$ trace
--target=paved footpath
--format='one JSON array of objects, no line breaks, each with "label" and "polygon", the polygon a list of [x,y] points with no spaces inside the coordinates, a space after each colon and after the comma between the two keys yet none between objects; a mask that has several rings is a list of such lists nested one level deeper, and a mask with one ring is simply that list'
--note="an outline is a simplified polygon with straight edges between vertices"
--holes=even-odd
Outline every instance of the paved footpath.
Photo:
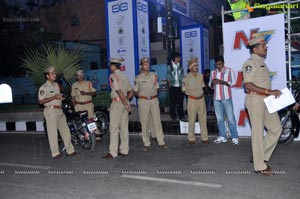
[{"label": "paved footpath", "polygon": [[[253,173],[253,167],[249,160],[251,153],[251,144],[249,138],[241,138],[240,146],[234,146],[229,142],[217,145],[213,143],[207,146],[198,142],[195,146],[190,146],[187,141],[187,137],[183,135],[172,135],[166,136],[166,142],[170,148],[162,151],[154,142],[149,152],[144,152],[140,134],[130,135],[130,157],[120,157],[115,160],[105,160],[100,158],[107,153],[109,142],[108,135],[99,143],[94,151],[85,151],[77,146],[75,147],[80,155],[76,157],[67,157],[64,153],[62,159],[56,161],[50,157],[48,144],[43,135],[26,135],[22,134],[4,135],[0,134],[0,199],[36,199],[45,198],[50,199],[63,198],[68,199],[81,198],[94,199],[99,198],[116,199],[120,198],[131,199],[183,199],[196,199],[200,198],[211,199],[252,199],[281,199],[285,198],[298,199],[300,194],[300,155],[300,142],[294,142],[289,145],[282,145],[278,146],[270,162],[271,167],[277,171],[277,175],[270,177],[260,175]],[[216,137],[210,137],[211,141]]]},{"label": "paved footpath", "polygon": [[[0,111],[0,134],[8,132],[14,133],[18,133],[22,134],[31,133],[39,134],[44,133],[44,126],[43,124],[44,120],[41,108],[36,110],[21,111],[11,112]],[[171,135],[180,135],[182,132],[179,121],[173,122],[172,123],[171,118],[168,113],[162,112],[161,115],[162,126],[165,133]],[[129,129],[130,133],[139,132],[141,131],[141,126],[138,114],[138,110],[136,106],[132,106],[132,110],[129,116]],[[215,115],[212,113],[208,113],[207,118],[207,124],[208,130],[210,134],[214,134],[217,132],[216,119]]]}]

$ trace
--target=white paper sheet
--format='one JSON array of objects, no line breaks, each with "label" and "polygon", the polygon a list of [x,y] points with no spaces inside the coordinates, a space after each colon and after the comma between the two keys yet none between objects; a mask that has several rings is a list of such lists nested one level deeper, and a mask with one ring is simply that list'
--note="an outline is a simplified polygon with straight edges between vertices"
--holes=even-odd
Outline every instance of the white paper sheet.
[{"label": "white paper sheet", "polygon": [[277,98],[276,99],[274,95],[269,96],[265,98],[264,97],[264,101],[266,105],[269,112],[269,113],[273,113],[286,107],[294,103],[295,103],[295,101],[294,97],[288,88],[285,88],[281,90],[282,94]]}]

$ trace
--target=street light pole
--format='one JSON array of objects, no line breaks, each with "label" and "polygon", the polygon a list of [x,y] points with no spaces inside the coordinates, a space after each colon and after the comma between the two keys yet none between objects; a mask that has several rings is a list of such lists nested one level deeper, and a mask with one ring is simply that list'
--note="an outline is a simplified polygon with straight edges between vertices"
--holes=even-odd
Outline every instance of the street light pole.
[{"label": "street light pole", "polygon": [[174,25],[173,8],[173,4],[172,0],[165,0],[166,10],[166,16],[167,20],[166,21],[167,29],[166,27],[167,43],[168,55],[167,59],[168,63],[170,59],[174,51],[175,53],[175,32]]}]

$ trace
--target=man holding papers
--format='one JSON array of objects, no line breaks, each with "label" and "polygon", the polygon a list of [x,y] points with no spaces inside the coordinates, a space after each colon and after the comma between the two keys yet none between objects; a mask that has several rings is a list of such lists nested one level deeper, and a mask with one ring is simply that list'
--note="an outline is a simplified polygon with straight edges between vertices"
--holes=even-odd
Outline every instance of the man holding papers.
[{"label": "man holding papers", "polygon": [[[247,94],[245,100],[245,104],[249,114],[252,131],[252,148],[253,158],[251,157],[250,161],[253,162],[255,172],[267,176],[275,175],[274,173],[267,163],[275,148],[282,130],[280,120],[277,112],[270,114],[268,111],[264,102],[264,98],[269,95],[274,95],[277,99],[281,94],[281,90],[271,90],[270,74],[269,70],[264,62],[267,54],[267,43],[265,39],[266,34],[262,32],[256,34],[253,39],[248,41],[248,46],[251,56],[243,65],[243,73],[244,85]],[[267,134],[264,138],[264,126],[267,130]]]}]

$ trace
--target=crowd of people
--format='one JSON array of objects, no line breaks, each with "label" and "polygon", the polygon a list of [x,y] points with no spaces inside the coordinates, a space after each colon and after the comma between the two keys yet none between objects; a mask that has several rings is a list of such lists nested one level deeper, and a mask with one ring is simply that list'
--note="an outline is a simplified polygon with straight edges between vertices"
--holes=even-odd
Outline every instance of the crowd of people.
[{"label": "crowd of people", "polygon": [[[168,85],[170,92],[170,117],[175,121],[177,112],[180,120],[184,118],[183,103],[184,96],[187,96],[188,128],[188,143],[194,146],[197,142],[195,135],[195,124],[197,116],[199,121],[201,130],[201,142],[205,145],[209,144],[207,125],[207,112],[206,101],[204,96],[205,92],[213,96],[212,100],[217,122],[219,136],[214,142],[218,144],[227,142],[228,138],[226,133],[225,120],[228,124],[232,145],[239,145],[239,141],[236,122],[234,115],[231,89],[236,83],[235,72],[229,67],[225,66],[224,58],[220,56],[215,57],[215,70],[204,74],[199,73],[199,63],[197,57],[192,57],[188,62],[189,73],[184,76],[183,68],[180,63],[181,58],[179,53],[174,53],[167,70]],[[138,108],[142,131],[143,150],[147,152],[151,146],[151,137],[156,139],[159,146],[163,150],[168,148],[164,138],[164,134],[161,122],[158,95],[159,84],[157,73],[150,71],[150,60],[147,56],[140,59],[140,73],[135,77],[134,86],[130,85],[129,78],[120,70],[124,59],[110,58],[110,74],[109,79],[111,90],[110,122],[109,126],[110,132],[110,139],[109,152],[102,158],[109,159],[114,159],[120,156],[129,156],[129,144],[128,115],[131,110],[130,101],[134,95],[138,100]],[[267,45],[263,34],[257,33],[255,37],[247,42],[251,56],[244,64],[242,68],[243,72],[244,85],[246,92],[245,105],[248,111],[252,130],[252,156],[249,161],[253,163],[255,172],[265,175],[274,175],[268,163],[271,155],[275,148],[282,129],[277,112],[270,115],[263,101],[264,97],[271,95],[277,97],[281,95],[280,90],[272,90],[269,75],[269,71],[264,61],[267,54]],[[77,155],[71,142],[69,129],[61,107],[63,98],[56,80],[56,72],[54,67],[50,67],[45,70],[46,82],[39,88],[39,103],[45,106],[43,114],[47,123],[47,129],[52,157],[56,159],[62,158],[58,147],[57,132],[58,128],[62,138],[68,155],[73,156]],[[76,71],[77,80],[72,86],[73,105],[76,111],[87,110],[89,119],[93,117],[93,110],[92,97],[97,94],[90,81],[83,80],[83,70]],[[264,127],[268,132],[264,139]]]}]

